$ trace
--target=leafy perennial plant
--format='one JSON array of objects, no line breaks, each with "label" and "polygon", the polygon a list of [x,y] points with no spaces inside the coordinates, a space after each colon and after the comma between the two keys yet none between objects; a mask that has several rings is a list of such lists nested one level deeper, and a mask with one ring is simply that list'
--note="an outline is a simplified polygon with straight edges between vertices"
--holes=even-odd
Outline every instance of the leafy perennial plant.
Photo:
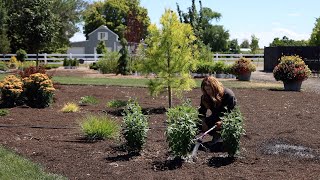
[{"label": "leafy perennial plant", "polygon": [[133,152],[137,152],[141,151],[142,148],[146,141],[147,133],[148,129],[148,121],[147,116],[143,115],[141,106],[135,101],[131,100],[130,99],[124,111],[124,116],[123,118],[125,126],[124,129],[124,136],[127,142],[127,144],[129,151]]},{"label": "leafy perennial plant", "polygon": [[221,136],[223,140],[224,147],[225,147],[227,152],[228,152],[229,157],[235,157],[233,156],[239,153],[240,145],[240,139],[241,135],[245,133],[243,126],[243,119],[244,119],[240,111],[239,107],[235,107],[231,112],[225,114],[223,118],[222,130],[221,131]]},{"label": "leafy perennial plant", "polygon": [[174,156],[182,158],[187,157],[188,154],[191,150],[191,148],[194,143],[193,139],[194,139],[197,133],[198,129],[198,111],[193,107],[192,106],[190,102],[189,103],[187,102],[182,105],[174,107],[169,109],[167,113],[167,118],[168,126],[166,131],[167,141],[172,152]]}]

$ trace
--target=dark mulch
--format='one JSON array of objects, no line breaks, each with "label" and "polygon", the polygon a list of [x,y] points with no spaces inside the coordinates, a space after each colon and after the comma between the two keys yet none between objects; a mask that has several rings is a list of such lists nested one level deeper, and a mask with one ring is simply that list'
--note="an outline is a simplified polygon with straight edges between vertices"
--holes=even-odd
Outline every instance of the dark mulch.
[{"label": "dark mulch", "polygon": [[[177,159],[169,160],[169,152],[168,145],[165,140],[164,127],[166,118],[164,109],[167,105],[166,95],[155,98],[149,96],[146,88],[137,88],[102,86],[70,86],[62,85],[56,92],[56,101],[51,108],[39,109],[17,107],[10,109],[10,115],[0,118],[0,143],[25,157],[44,166],[46,171],[63,175],[71,179],[206,179],[320,179],[320,162],[319,158],[320,146],[320,116],[319,109],[320,105],[319,94],[304,92],[292,92],[244,89],[233,89],[238,99],[238,103],[245,118],[245,125],[246,133],[241,140],[241,156],[235,159],[231,159],[221,152],[199,151],[197,161],[193,163],[183,162]],[[153,128],[149,131],[146,146],[141,154],[129,154],[122,148],[123,140],[107,140],[94,142],[85,140],[77,125],[79,120],[88,113],[99,114],[97,113],[115,112],[114,116],[121,124],[122,118],[118,113],[122,109],[106,108],[105,103],[115,99],[127,101],[129,97],[135,97],[148,115],[150,124]],[[78,102],[82,96],[93,95],[101,101],[98,105],[81,106],[81,111],[77,113],[62,113],[60,110],[66,102]],[[191,99],[194,106],[198,106],[201,92],[198,88],[185,95]],[[174,103],[179,102],[175,98]]]}]

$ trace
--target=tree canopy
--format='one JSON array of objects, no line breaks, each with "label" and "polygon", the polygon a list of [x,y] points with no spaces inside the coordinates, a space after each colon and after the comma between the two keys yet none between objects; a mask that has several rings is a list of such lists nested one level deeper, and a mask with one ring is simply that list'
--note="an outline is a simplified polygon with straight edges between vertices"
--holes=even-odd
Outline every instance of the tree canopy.
[{"label": "tree canopy", "polygon": [[297,40],[299,41],[291,39],[290,40],[287,36],[283,36],[283,38],[282,39],[278,38],[274,38],[274,39],[270,44],[269,46],[271,47],[284,46],[307,46],[308,44],[308,42],[304,40]]},{"label": "tree canopy", "polygon": [[319,46],[320,44],[320,18],[316,18],[315,27],[313,28],[309,43],[310,45]]},{"label": "tree canopy", "polygon": [[84,14],[84,21],[85,23],[84,28],[84,32],[86,36],[90,33],[97,28],[102,25],[106,25],[109,29],[116,33],[120,36],[120,31],[122,25],[125,29],[124,36],[129,42],[134,42],[138,43],[147,36],[147,28],[150,24],[150,20],[147,9],[140,6],[140,1],[138,0],[126,1],[128,0],[109,0],[102,2],[95,2],[91,4]]},{"label": "tree canopy", "polygon": [[19,49],[24,49],[29,53],[35,53],[43,51],[50,52],[54,52],[61,48],[66,48],[69,44],[69,40],[78,30],[77,23],[81,21],[81,14],[86,5],[85,0],[12,0],[4,0],[10,21],[8,21],[8,35],[11,45],[12,53]]},{"label": "tree canopy", "polygon": [[250,48],[252,53],[256,53],[259,48],[259,44],[257,43],[259,43],[259,39],[254,35],[252,35],[251,38]]}]

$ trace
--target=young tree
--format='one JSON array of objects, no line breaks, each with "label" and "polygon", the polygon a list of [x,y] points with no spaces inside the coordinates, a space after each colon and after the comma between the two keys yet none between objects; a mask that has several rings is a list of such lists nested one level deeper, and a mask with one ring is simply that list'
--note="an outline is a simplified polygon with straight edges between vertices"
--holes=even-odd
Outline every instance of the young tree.
[{"label": "young tree", "polygon": [[315,46],[319,46],[320,44],[320,18],[316,18],[316,20],[315,27],[313,28],[309,43],[311,45]]},{"label": "young tree", "polygon": [[177,14],[170,10],[166,10],[160,19],[161,27],[159,30],[156,25],[151,25],[148,29],[149,35],[145,41],[148,46],[146,50],[146,54],[145,71],[151,73],[155,73],[155,78],[150,80],[148,86],[151,94],[156,95],[164,90],[168,90],[169,106],[170,108],[172,105],[172,93],[174,92],[178,93],[186,90],[190,90],[196,85],[189,73],[190,69],[195,67],[198,52],[194,43],[196,38],[190,25],[182,23],[179,20]]},{"label": "young tree", "polygon": [[239,47],[237,39],[232,39],[229,43],[229,48],[230,52],[236,54],[240,53],[240,45]]},{"label": "young tree", "polygon": [[105,42],[106,41],[99,41],[99,42],[96,49],[98,55],[99,54],[103,54],[107,53],[107,48]]},{"label": "young tree", "polygon": [[250,46],[251,50],[252,53],[256,53],[256,51],[257,51],[259,47],[258,42],[259,44],[259,39],[254,36],[256,35],[252,35],[251,38],[251,42]]},{"label": "young tree", "polygon": [[120,53],[121,55],[118,61],[118,66],[117,70],[118,68],[117,74],[127,75],[129,70],[128,64],[129,58],[129,53],[127,47],[128,44],[125,38],[121,38],[120,43],[122,46],[121,50],[120,48]]}]

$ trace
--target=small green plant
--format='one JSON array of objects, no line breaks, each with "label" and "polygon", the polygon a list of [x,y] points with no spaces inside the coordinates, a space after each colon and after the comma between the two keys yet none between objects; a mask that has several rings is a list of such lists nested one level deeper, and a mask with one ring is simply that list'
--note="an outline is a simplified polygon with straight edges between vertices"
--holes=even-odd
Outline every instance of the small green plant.
[{"label": "small green plant", "polygon": [[94,105],[99,103],[98,99],[93,96],[84,96],[83,98],[82,96],[79,102],[80,105],[93,104]]},{"label": "small green plant", "polygon": [[98,60],[98,63],[97,61],[96,65],[102,74],[112,73],[116,73],[117,71],[117,65],[119,57],[119,53],[117,52],[113,52],[107,51],[109,52],[105,53],[103,58]]},{"label": "small green plant", "polygon": [[82,131],[89,140],[100,140],[110,138],[115,138],[119,137],[120,131],[120,125],[119,125],[112,119],[107,116],[103,115],[97,115],[99,116],[93,115],[88,115],[80,122],[80,126]]},{"label": "small green plant", "polygon": [[109,107],[117,108],[126,106],[127,105],[127,101],[119,100],[112,100],[108,102],[107,102],[106,106]]},{"label": "small green plant", "polygon": [[240,145],[240,138],[242,134],[244,134],[245,131],[243,127],[243,119],[244,119],[240,111],[239,107],[236,106],[231,112],[227,113],[226,112],[223,118],[222,117],[223,122],[222,125],[221,136],[223,140],[224,147],[225,147],[229,157],[235,157],[233,156],[239,153]]},{"label": "small green plant", "polygon": [[78,112],[80,108],[79,107],[76,103],[68,102],[68,103],[64,105],[64,106],[61,110],[62,112],[67,113],[74,112]]},{"label": "small green plant", "polygon": [[139,104],[135,101],[131,100],[129,100],[124,111],[124,115],[123,119],[124,123],[124,136],[126,140],[128,149],[131,152],[140,152],[142,148],[146,141],[147,133],[148,129],[148,120],[147,116],[142,114],[142,109]]},{"label": "small green plant", "polygon": [[5,116],[9,114],[9,111],[6,109],[0,109],[0,116]]},{"label": "small green plant", "polygon": [[182,158],[187,156],[191,150],[191,148],[194,143],[193,139],[194,139],[198,131],[198,111],[192,106],[190,102],[187,102],[183,104],[175,107],[169,108],[167,114],[167,118],[168,126],[166,131],[167,141],[172,152],[174,156]]}]

